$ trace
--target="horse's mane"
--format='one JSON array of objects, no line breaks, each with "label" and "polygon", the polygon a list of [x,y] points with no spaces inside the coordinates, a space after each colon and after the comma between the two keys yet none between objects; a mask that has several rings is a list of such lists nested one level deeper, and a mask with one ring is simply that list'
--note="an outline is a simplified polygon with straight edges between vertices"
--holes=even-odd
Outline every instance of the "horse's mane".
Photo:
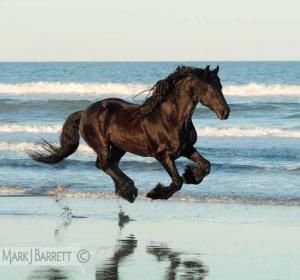
[{"label": "horse's mane", "polygon": [[203,76],[204,70],[199,68],[186,66],[178,66],[175,71],[162,80],[159,80],[149,91],[150,97],[147,97],[144,102],[140,106],[140,115],[147,115],[155,111],[156,108],[162,103],[167,100],[175,87],[176,83],[184,78],[192,75],[200,78]]}]

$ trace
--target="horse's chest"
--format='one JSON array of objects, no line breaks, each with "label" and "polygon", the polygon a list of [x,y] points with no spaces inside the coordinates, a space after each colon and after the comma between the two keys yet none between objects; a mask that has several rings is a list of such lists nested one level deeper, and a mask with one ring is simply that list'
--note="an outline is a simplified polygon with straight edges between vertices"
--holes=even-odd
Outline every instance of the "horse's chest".
[{"label": "horse's chest", "polygon": [[175,134],[173,140],[173,145],[172,149],[176,156],[180,156],[185,149],[186,149],[189,144],[189,129],[188,129],[185,127],[184,127]]}]

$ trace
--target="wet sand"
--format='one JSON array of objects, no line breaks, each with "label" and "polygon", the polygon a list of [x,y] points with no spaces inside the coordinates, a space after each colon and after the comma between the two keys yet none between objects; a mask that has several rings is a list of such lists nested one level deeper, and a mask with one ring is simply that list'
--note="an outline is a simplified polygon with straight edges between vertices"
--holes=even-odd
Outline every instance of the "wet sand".
[{"label": "wet sand", "polygon": [[75,251],[88,250],[89,260],[83,263],[77,261],[42,265],[38,263],[31,265],[24,263],[0,264],[0,279],[169,279],[277,279],[300,279],[300,208],[295,206],[202,203],[180,202],[173,201],[155,202],[139,200],[133,205],[120,200],[110,199],[84,199],[68,198],[57,200],[52,197],[8,197],[0,197],[0,245],[2,250],[24,248],[45,248],[64,251],[67,247]]}]

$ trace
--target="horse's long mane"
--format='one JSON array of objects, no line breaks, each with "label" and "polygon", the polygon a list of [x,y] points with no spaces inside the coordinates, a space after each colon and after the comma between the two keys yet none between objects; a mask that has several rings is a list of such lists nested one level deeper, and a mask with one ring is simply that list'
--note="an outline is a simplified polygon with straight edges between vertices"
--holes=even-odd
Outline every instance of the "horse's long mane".
[{"label": "horse's long mane", "polygon": [[150,97],[147,97],[144,102],[140,106],[140,115],[147,115],[155,111],[156,108],[162,103],[167,100],[175,87],[176,83],[185,78],[192,75],[196,76],[200,78],[203,76],[204,70],[200,68],[186,66],[181,66],[177,67],[175,71],[162,80],[159,80],[149,91]]}]

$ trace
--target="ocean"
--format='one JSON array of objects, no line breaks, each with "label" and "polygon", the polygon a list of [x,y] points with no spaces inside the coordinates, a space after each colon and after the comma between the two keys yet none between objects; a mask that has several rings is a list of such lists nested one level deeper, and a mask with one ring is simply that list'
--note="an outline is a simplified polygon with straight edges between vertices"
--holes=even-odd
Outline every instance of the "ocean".
[{"label": "ocean", "polygon": [[[57,144],[62,125],[69,114],[75,111],[84,109],[94,101],[110,97],[120,97],[131,102],[141,103],[146,96],[138,94],[169,74],[180,64],[200,67],[220,65],[220,76],[225,97],[231,108],[229,120],[220,121],[212,111],[199,104],[192,118],[198,133],[197,149],[212,163],[211,174],[199,185],[184,185],[181,191],[174,196],[173,200],[196,201],[202,202],[289,205],[300,205],[300,110],[300,62],[111,62],[44,62],[42,63],[0,63],[0,195],[20,196],[47,196],[57,194],[74,197],[111,198],[115,196],[113,183],[109,176],[95,167],[96,154],[82,141],[75,154],[56,165],[43,165],[30,159],[26,152],[35,147],[42,137]],[[147,199],[143,196],[159,182],[166,184],[170,182],[169,176],[153,158],[143,158],[127,153],[121,162],[121,168],[134,180],[139,192],[140,198]],[[181,173],[188,160],[180,159],[175,162]]]}]

